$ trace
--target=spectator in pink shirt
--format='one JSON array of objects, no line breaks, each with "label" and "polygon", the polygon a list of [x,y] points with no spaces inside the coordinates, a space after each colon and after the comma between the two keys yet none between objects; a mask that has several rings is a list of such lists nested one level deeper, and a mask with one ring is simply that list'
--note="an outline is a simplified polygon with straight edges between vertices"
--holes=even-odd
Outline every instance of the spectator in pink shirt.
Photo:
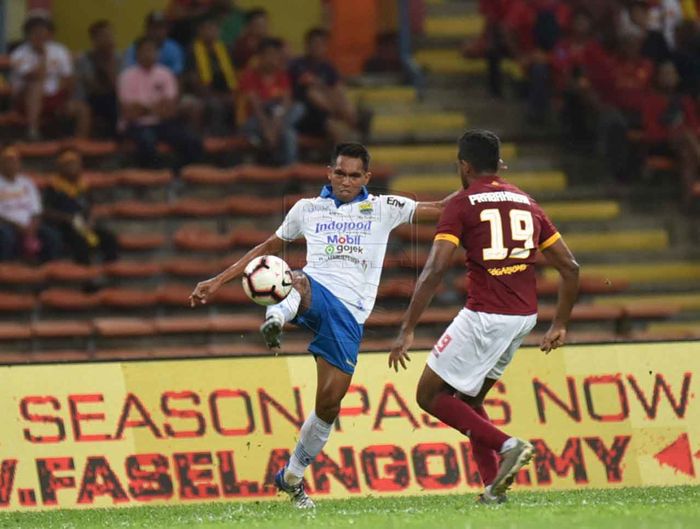
[{"label": "spectator in pink shirt", "polygon": [[167,67],[157,64],[158,50],[156,42],[148,38],[142,38],[135,43],[137,63],[121,72],[118,82],[118,97],[121,108],[122,124],[126,136],[136,143],[138,163],[143,167],[153,167],[157,159],[157,144],[161,141],[171,146],[176,155],[176,170],[199,159],[202,153],[202,141],[189,128],[177,119],[178,101],[179,97],[177,80],[174,75]]}]

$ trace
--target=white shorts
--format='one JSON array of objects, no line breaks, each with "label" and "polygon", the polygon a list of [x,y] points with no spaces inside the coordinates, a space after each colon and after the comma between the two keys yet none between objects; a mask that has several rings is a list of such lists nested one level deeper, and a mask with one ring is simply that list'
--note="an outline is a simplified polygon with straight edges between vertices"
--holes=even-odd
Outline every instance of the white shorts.
[{"label": "white shorts", "polygon": [[536,325],[537,314],[524,316],[516,315],[506,315],[477,312],[464,308],[458,314],[433,348],[427,362],[428,366],[448,384],[456,390],[469,396],[476,396],[480,391],[486,378],[499,379],[524,339]]}]

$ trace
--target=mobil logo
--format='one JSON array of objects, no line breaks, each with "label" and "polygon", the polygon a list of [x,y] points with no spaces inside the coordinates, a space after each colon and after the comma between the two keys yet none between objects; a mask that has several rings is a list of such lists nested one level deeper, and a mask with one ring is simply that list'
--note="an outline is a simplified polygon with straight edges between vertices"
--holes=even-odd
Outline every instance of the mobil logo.
[{"label": "mobil logo", "polygon": [[327,244],[353,245],[358,245],[362,244],[362,235],[335,234],[333,235],[327,235]]}]

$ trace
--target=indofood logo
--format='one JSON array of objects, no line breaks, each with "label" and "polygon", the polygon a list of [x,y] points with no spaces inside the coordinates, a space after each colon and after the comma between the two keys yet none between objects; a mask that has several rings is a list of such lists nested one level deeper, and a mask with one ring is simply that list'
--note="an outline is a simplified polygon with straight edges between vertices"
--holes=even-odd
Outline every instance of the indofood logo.
[{"label": "indofood logo", "polygon": [[315,234],[331,231],[336,232],[361,232],[370,233],[372,226],[372,221],[339,221],[331,220],[327,222],[320,222],[316,223],[315,230]]}]

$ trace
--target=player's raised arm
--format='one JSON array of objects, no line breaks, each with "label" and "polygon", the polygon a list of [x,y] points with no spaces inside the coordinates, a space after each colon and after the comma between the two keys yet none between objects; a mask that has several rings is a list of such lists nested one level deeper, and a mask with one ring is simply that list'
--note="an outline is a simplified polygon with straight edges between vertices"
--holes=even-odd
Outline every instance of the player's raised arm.
[{"label": "player's raised arm", "polygon": [[433,244],[426,264],[419,278],[408,308],[402,319],[399,334],[392,348],[389,358],[389,368],[393,367],[397,372],[399,363],[405,370],[406,366],[405,361],[409,359],[407,352],[413,341],[414,330],[422,314],[430,303],[446,271],[450,266],[453,254],[456,246],[453,240],[442,239],[438,237]]},{"label": "player's raised arm", "polygon": [[267,240],[248,251],[242,258],[219,274],[207,280],[198,283],[189,298],[191,307],[194,307],[198,304],[206,304],[208,298],[212,296],[219,288],[228,282],[242,275],[246,267],[251,261],[257,257],[265,255],[275,255],[282,251],[285,244],[284,240],[273,234]]},{"label": "player's raised arm", "polygon": [[566,337],[566,327],[569,321],[573,307],[578,295],[579,287],[579,266],[570,250],[561,237],[555,242],[543,250],[543,254],[550,265],[556,268],[561,278],[559,286],[557,305],[555,315],[550,328],[542,339],[541,350],[547,353],[563,345]]},{"label": "player's raised arm", "polygon": [[439,201],[427,202],[418,202],[416,205],[415,213],[413,217],[413,222],[417,223],[429,221],[437,221],[441,216],[444,209],[449,201],[461,191],[461,189],[456,191]]}]

